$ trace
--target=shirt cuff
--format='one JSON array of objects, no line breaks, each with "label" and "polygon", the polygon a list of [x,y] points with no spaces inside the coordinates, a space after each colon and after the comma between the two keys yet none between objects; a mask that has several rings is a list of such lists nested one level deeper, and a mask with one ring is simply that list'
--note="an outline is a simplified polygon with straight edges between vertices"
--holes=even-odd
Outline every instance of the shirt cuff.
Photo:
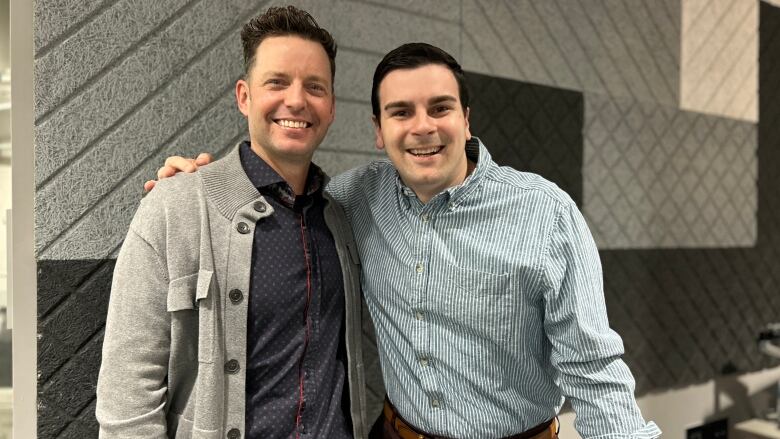
[{"label": "shirt cuff", "polygon": [[629,437],[631,439],[652,439],[657,438],[661,435],[661,431],[655,423],[651,421],[646,424],[640,429],[632,433]]}]

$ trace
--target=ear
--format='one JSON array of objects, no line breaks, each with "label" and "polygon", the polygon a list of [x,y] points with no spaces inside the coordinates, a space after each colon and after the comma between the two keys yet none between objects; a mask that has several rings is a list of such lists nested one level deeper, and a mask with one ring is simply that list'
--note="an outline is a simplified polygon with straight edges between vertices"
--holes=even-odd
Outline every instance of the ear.
[{"label": "ear", "polygon": [[336,98],[334,93],[332,96],[332,99],[329,124],[329,125],[332,124],[335,119],[336,103]]},{"label": "ear", "polygon": [[238,107],[240,111],[243,115],[248,117],[249,113],[249,106],[251,99],[248,82],[243,79],[239,79],[236,83],[235,90],[236,100]]},{"label": "ear", "polygon": [[471,132],[470,134],[469,121],[470,109],[468,106],[465,111],[464,117],[465,119],[465,128],[466,140],[470,140],[472,137]]},{"label": "ear", "polygon": [[378,120],[376,116],[372,116],[372,122],[374,127],[375,135],[375,146],[377,150],[381,150],[385,148],[384,142],[382,136],[382,130]]}]

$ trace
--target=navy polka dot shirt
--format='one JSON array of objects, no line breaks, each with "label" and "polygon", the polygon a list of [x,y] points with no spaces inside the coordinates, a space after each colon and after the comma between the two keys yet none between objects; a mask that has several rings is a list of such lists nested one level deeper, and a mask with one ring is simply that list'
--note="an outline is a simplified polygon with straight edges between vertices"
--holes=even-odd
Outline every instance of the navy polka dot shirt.
[{"label": "navy polka dot shirt", "polygon": [[352,438],[346,378],[346,358],[343,336],[344,291],[342,275],[333,237],[325,224],[323,210],[326,202],[322,196],[324,174],[312,163],[308,176],[305,195],[296,196],[288,184],[251,149],[248,141],[240,146],[241,163],[250,180],[274,210],[273,214],[258,221],[254,234],[247,329],[246,428],[248,438]]}]

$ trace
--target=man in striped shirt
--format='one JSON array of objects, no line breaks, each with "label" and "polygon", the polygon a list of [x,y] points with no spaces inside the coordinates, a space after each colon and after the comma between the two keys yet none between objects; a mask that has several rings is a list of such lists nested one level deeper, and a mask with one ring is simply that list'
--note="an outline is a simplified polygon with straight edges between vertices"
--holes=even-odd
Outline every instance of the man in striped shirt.
[{"label": "man in striped shirt", "polygon": [[[384,437],[544,438],[557,436],[556,415],[568,397],[577,415],[575,426],[583,437],[656,438],[661,432],[654,423],[644,421],[634,399],[634,378],[621,358],[624,344],[608,324],[598,252],[582,216],[568,194],[539,176],[495,165],[486,147],[469,132],[468,93],[460,66],[449,54],[429,44],[415,43],[403,45],[387,54],[375,71],[372,90],[372,106],[377,148],[386,150],[389,160],[377,161],[333,178],[327,189],[344,207],[354,231],[362,263],[362,285],[375,327],[387,394],[382,431]],[[170,161],[176,168],[190,165],[181,158]]]}]

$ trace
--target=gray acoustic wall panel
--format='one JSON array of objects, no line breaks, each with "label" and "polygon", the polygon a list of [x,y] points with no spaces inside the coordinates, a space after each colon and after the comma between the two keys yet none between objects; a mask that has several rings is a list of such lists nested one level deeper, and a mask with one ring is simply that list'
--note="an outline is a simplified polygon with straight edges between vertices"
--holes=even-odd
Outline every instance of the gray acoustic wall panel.
[{"label": "gray acoustic wall panel", "polygon": [[686,111],[650,102],[585,93],[584,161],[585,189],[584,211],[599,248],[749,247],[754,245],[756,238],[757,182],[757,126],[752,123]]},{"label": "gray acoustic wall panel", "polygon": [[463,64],[467,70],[563,88],[600,93],[616,97],[624,97],[676,106],[678,102],[680,0],[658,0],[651,3],[641,0],[618,1],[546,0],[511,1],[463,0]]},{"label": "gray acoustic wall panel", "polygon": [[39,334],[38,353],[38,436],[42,438],[56,437],[71,438],[97,437],[97,425],[94,415],[94,396],[101,351],[103,330],[114,262],[101,260],[38,261],[38,330]]},{"label": "gray acoustic wall panel", "polygon": [[583,120],[583,94],[578,92],[466,72],[467,84],[472,97],[470,104],[470,133],[477,136],[485,143],[494,159],[500,165],[538,174],[555,183],[570,195],[578,205],[582,206]]},{"label": "gray acoustic wall panel", "polygon": [[682,24],[680,64],[680,106],[684,109],[734,118],[754,122],[758,121],[758,32],[759,2],[755,0],[682,0]]},{"label": "gray acoustic wall panel", "polygon": [[627,349],[625,357],[637,379],[637,392],[642,393],[655,389],[678,387],[710,379],[723,373],[746,372],[777,365],[779,361],[770,359],[757,350],[756,335],[767,323],[775,322],[780,311],[780,274],[777,269],[780,264],[780,180],[780,101],[780,10],[762,2],[760,6],[759,69],[758,177],[757,238],[753,247],[735,248],[644,250],[601,250],[601,255],[605,276],[605,291],[611,323],[624,337]]}]

